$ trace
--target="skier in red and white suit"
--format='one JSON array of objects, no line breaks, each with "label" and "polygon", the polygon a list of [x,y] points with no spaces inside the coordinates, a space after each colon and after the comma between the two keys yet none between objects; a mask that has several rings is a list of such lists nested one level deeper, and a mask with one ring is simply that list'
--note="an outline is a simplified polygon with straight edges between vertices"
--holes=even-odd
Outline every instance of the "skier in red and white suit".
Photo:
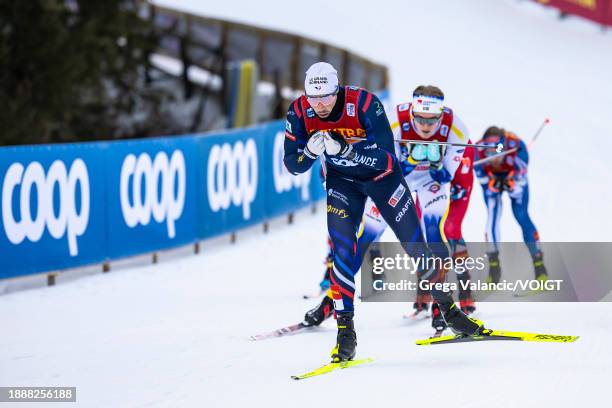
[{"label": "skier in red and white suit", "polygon": [[[461,232],[461,223],[467,209],[473,181],[473,147],[449,146],[434,144],[403,144],[398,147],[402,169],[409,186],[418,201],[417,206],[423,230],[429,243],[449,243],[453,255],[466,256],[465,247]],[[470,143],[467,130],[451,109],[443,106],[443,94],[437,87],[420,87],[415,90],[412,103],[401,104],[397,106],[397,122],[392,125],[395,138],[414,141]],[[364,254],[370,243],[379,239],[386,227],[374,208],[374,203],[368,202],[359,234],[358,249]],[[465,311],[470,312],[474,311],[474,303],[470,293],[462,290],[460,294],[460,302]],[[416,312],[426,309],[430,299],[429,293],[417,293]],[[439,256],[448,256],[448,248],[444,245],[438,245],[434,247],[447,253]],[[458,280],[469,279],[469,273],[458,274]],[[438,326],[435,307],[433,313],[433,327]]]}]

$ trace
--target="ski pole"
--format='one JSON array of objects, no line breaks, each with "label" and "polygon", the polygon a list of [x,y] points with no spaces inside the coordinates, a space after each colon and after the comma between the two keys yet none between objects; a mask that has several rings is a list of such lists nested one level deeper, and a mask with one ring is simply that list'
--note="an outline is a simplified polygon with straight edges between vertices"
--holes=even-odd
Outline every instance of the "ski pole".
[{"label": "ski pole", "polygon": [[[429,144],[448,145],[455,146],[474,147],[491,148],[495,148],[498,153],[503,150],[503,144],[500,143],[496,145],[494,144],[475,144],[459,143],[449,142],[427,141],[408,140],[400,139],[393,139],[396,143],[411,144],[425,144],[425,145]],[[348,140],[363,141],[363,138],[349,137]]]},{"label": "ski pole", "polygon": [[542,123],[531,140],[528,145],[528,148],[531,148],[542,131],[547,124],[550,123],[550,119],[549,118],[545,118],[544,122]]},{"label": "ski pole", "polygon": [[473,163],[473,165],[477,165],[482,164],[497,158],[502,157],[506,155],[517,151],[519,149],[517,148],[512,148],[512,149],[481,159],[478,160]]},{"label": "ski pole", "polygon": [[[520,148],[514,148],[503,152],[499,153],[495,155],[491,156],[478,160],[473,163],[475,165],[479,165],[500,157],[502,157],[506,155],[517,151]],[[536,132],[528,144],[529,150],[533,145],[538,137],[541,133],[545,126],[550,122],[550,118],[545,118],[545,119]]]}]

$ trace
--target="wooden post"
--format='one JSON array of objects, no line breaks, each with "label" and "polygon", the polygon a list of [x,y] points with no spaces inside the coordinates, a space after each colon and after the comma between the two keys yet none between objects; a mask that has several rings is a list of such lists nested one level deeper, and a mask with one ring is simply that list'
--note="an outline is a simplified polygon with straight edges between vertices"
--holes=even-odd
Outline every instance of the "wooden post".
[{"label": "wooden post", "polygon": [[293,224],[294,218],[294,213],[289,213],[288,216],[288,224]]},{"label": "wooden post", "polygon": [[54,286],[56,282],[56,279],[57,273],[50,273],[48,274],[47,275],[47,286]]},{"label": "wooden post", "polygon": [[199,242],[195,242],[194,245],[194,254],[199,254],[200,250],[200,244]]},{"label": "wooden post", "polygon": [[110,263],[111,262],[107,261],[103,263],[102,268],[102,272],[105,273],[109,272],[110,270]]},{"label": "wooden post", "polygon": [[230,242],[231,244],[235,244],[237,239],[237,234],[234,232],[232,232],[230,238]]},{"label": "wooden post", "polygon": [[263,225],[263,231],[264,233],[268,233],[269,229],[269,224],[268,222],[264,222]]},{"label": "wooden post", "polygon": [[158,255],[155,251],[152,255],[152,263],[155,264],[158,262]]}]

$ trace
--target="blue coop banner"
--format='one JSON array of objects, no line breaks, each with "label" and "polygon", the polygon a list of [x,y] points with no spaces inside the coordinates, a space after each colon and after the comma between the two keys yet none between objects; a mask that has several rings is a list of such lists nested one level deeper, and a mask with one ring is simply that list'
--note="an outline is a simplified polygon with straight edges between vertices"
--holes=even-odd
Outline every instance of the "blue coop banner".
[{"label": "blue coop banner", "polygon": [[196,199],[196,175],[197,163],[194,137],[177,137],[175,138],[160,138],[114,144],[107,154],[108,169],[107,173],[108,215],[108,257],[114,258],[166,248],[192,242],[196,239],[197,212]]},{"label": "blue coop banner", "polygon": [[325,197],[320,162],[316,162],[310,171],[296,176],[289,173],[283,163],[284,147],[284,120],[235,130],[202,134],[123,141],[8,147],[0,147],[0,177],[2,213],[0,220],[0,279],[41,272],[70,268],[173,247],[238,230],[299,209]]},{"label": "blue coop banner", "polygon": [[50,146],[33,146],[0,148],[0,173],[2,189],[2,216],[0,220],[0,279],[41,271],[70,267],[104,260],[106,253],[106,230],[107,226],[105,185],[106,175],[106,163],[104,159],[108,151],[104,143],[88,143]]}]

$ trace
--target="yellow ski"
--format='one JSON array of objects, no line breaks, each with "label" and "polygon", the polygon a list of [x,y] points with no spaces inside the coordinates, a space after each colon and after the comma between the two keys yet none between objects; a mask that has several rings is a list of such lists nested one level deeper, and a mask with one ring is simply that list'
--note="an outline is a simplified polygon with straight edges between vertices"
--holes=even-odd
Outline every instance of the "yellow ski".
[{"label": "yellow ski", "polygon": [[375,361],[371,358],[366,358],[364,359],[354,360],[335,363],[330,363],[325,365],[310,372],[300,375],[292,375],[291,378],[295,380],[299,380],[315,376],[326,374],[333,371],[337,369],[343,369]]},{"label": "yellow ski", "polygon": [[502,331],[485,329],[485,332],[481,335],[476,336],[456,335],[451,335],[434,338],[424,339],[415,341],[417,345],[425,345],[444,344],[468,342],[482,341],[499,340],[547,342],[575,342],[580,336],[559,335],[551,334],[542,334],[523,332]]}]

